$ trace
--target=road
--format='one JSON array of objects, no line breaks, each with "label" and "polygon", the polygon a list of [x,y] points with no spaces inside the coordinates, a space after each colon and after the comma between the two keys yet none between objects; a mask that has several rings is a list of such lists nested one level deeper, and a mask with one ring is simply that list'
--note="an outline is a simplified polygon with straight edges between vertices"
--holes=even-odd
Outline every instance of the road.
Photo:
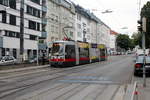
[{"label": "road", "polygon": [[126,55],[124,56],[113,56],[109,57],[108,61],[100,62],[72,67],[66,68],[49,68],[51,67],[33,70],[29,70],[10,73],[4,73],[0,74],[0,100],[121,100],[123,97],[125,88],[127,84],[130,84],[133,74],[133,57],[130,55]]}]

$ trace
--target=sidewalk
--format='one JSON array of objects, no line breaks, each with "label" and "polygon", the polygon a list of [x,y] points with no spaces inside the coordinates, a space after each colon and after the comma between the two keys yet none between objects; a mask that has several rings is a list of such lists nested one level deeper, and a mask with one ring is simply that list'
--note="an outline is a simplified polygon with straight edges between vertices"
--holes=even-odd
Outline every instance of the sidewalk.
[{"label": "sidewalk", "polygon": [[0,74],[3,73],[13,72],[18,71],[28,70],[35,69],[44,68],[49,66],[49,64],[44,65],[40,65],[38,66],[35,64],[17,64],[19,65],[14,65],[4,66],[0,66]]},{"label": "sidewalk", "polygon": [[149,76],[146,80],[146,87],[143,87],[143,81],[138,82],[138,100],[150,100],[150,78]]}]

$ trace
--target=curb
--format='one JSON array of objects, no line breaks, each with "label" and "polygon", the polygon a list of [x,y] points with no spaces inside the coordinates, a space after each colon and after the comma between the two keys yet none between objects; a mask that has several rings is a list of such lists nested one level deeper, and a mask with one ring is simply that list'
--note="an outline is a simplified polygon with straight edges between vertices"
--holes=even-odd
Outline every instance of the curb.
[{"label": "curb", "polygon": [[41,66],[36,66],[25,68],[18,68],[14,69],[4,70],[0,71],[0,74],[12,72],[22,71],[27,70],[37,69],[44,68],[49,66],[49,64]]}]

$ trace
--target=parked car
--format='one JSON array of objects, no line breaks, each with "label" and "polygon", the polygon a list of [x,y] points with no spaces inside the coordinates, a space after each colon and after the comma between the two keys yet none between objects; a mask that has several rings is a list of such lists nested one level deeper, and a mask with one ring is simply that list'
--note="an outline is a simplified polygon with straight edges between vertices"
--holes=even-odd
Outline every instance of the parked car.
[{"label": "parked car", "polygon": [[[136,59],[136,61],[134,67],[134,74],[135,76],[141,74],[143,74],[143,62],[144,56],[138,56]],[[150,74],[150,56],[145,56],[146,60],[145,65],[146,70],[146,74]]]},{"label": "parked car", "polygon": [[[36,63],[37,61],[37,57],[31,57],[33,58],[29,58],[29,63]],[[39,56],[38,61],[41,62],[42,60],[41,56],[40,58]]]},{"label": "parked car", "polygon": [[0,65],[5,65],[16,64],[17,62],[17,60],[12,56],[4,56],[0,58]]}]

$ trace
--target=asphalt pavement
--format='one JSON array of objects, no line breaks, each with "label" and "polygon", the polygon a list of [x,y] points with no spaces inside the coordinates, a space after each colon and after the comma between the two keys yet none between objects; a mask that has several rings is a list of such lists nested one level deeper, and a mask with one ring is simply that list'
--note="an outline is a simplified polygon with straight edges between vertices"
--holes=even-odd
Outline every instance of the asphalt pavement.
[{"label": "asphalt pavement", "polygon": [[115,56],[109,57],[108,61],[100,62],[84,65],[66,68],[54,68],[46,67],[35,69],[34,68],[29,70],[21,70],[15,71],[11,73],[1,73],[0,76],[0,99],[3,100],[123,100],[126,86],[132,82],[133,68],[133,57],[124,55],[125,56]]}]

